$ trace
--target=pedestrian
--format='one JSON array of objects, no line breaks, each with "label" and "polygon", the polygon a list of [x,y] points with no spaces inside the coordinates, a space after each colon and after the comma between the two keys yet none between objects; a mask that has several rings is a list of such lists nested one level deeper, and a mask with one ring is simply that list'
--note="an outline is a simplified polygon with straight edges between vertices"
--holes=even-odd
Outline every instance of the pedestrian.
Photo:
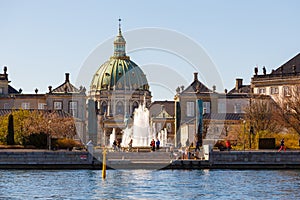
[{"label": "pedestrian", "polygon": [[117,151],[121,151],[121,144],[119,140],[117,140]]},{"label": "pedestrian", "polygon": [[200,151],[200,141],[198,141],[196,142],[196,146],[195,151],[197,151],[195,152]]},{"label": "pedestrian", "polygon": [[227,150],[230,151],[231,149],[231,144],[229,140],[226,140],[226,141],[225,145]]},{"label": "pedestrian", "polygon": [[157,137],[156,145],[156,149],[159,150],[160,146],[160,142],[158,138]]},{"label": "pedestrian", "polygon": [[117,149],[117,144],[116,140],[114,140],[113,144],[113,148],[115,152]]},{"label": "pedestrian", "polygon": [[155,142],[153,138],[150,144],[152,152],[153,151],[155,151]]},{"label": "pedestrian", "polygon": [[286,152],[286,148],[284,142],[284,137],[281,141],[280,149],[277,151],[280,152],[283,148],[284,152]]},{"label": "pedestrian", "polygon": [[132,150],[132,146],[133,140],[131,139],[128,145],[129,146],[128,151],[131,151]]}]

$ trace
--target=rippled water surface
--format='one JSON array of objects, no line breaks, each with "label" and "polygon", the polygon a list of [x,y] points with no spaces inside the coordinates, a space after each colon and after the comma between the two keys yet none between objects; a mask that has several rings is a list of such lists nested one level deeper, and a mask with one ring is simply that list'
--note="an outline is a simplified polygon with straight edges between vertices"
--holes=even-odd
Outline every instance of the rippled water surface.
[{"label": "rippled water surface", "polygon": [[7,170],[0,170],[0,199],[100,199],[195,199],[300,199],[300,171],[294,170],[210,170],[167,170],[163,171],[139,170],[108,170],[106,180],[101,179],[102,171],[80,170]]}]

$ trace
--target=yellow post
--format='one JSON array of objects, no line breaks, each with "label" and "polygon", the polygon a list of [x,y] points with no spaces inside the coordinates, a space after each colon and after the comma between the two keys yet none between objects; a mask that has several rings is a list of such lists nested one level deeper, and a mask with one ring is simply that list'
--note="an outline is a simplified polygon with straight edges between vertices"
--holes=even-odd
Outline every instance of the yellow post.
[{"label": "yellow post", "polygon": [[106,149],[105,147],[103,151],[103,155],[102,164],[103,162],[102,171],[102,178],[105,179],[106,177]]}]

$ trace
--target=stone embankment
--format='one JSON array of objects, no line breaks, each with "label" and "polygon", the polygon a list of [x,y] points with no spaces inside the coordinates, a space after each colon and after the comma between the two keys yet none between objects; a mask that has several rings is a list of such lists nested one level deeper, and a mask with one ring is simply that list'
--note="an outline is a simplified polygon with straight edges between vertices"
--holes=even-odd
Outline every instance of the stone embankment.
[{"label": "stone embankment", "polygon": [[171,165],[167,166],[166,169],[300,169],[300,151],[296,151],[278,152],[276,150],[272,151],[265,151],[259,150],[261,151],[211,151],[209,154],[209,159],[200,161],[196,160],[176,160],[171,163]]},{"label": "stone embankment", "polygon": [[89,152],[85,151],[50,151],[46,150],[16,149],[0,149],[0,169],[92,169],[96,167],[93,158]]},{"label": "stone embankment", "polygon": [[[110,169],[300,169],[300,151],[296,151],[278,152],[275,150],[273,151],[210,151],[206,160],[197,160],[187,159],[183,160],[166,151],[154,152],[107,152],[107,168]],[[96,169],[100,170],[102,166],[102,151],[96,151],[91,153],[87,151],[59,151],[37,150],[20,150],[16,149],[12,150],[6,149],[0,149],[0,169]]]}]

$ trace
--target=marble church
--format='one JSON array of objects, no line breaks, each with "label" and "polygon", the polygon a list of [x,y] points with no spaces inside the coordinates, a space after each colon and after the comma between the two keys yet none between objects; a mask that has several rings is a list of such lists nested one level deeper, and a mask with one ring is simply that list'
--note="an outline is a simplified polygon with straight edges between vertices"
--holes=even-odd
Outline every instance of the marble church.
[{"label": "marble church", "polygon": [[126,55],[126,42],[122,34],[121,25],[119,22],[119,28],[117,36],[115,37],[113,45],[114,49],[113,55],[106,62],[101,65],[94,75],[91,81],[88,108],[89,106],[89,136],[93,143],[109,145],[109,136],[114,132],[116,139],[121,142],[122,132],[126,127],[132,125],[132,119],[134,110],[142,103],[145,101],[146,107],[149,107],[151,103],[151,93],[146,76],[140,67]]}]

